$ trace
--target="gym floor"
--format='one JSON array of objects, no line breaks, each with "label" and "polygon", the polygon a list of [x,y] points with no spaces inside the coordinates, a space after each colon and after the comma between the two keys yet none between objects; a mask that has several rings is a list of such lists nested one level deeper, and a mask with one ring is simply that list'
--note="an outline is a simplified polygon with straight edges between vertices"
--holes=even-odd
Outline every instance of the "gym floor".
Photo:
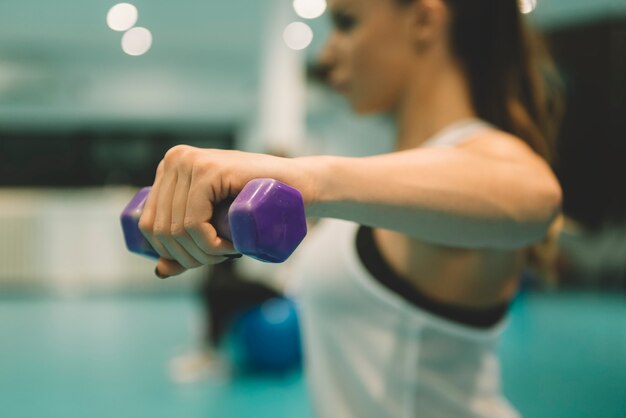
[{"label": "gym floor", "polygon": [[[108,418],[112,417],[153,418],[233,417],[310,418],[312,414],[302,375],[296,372],[282,377],[247,377],[229,381],[218,377],[208,378],[197,383],[178,384],[171,381],[168,370],[170,360],[195,345],[199,308],[194,299],[187,296],[144,298],[126,297],[68,300],[40,297],[5,297],[0,302],[0,416],[8,418]],[[626,300],[625,294],[564,292],[550,294],[527,293],[518,298],[513,306],[511,320],[501,345],[504,390],[511,401],[527,418],[623,417],[626,410]]]}]

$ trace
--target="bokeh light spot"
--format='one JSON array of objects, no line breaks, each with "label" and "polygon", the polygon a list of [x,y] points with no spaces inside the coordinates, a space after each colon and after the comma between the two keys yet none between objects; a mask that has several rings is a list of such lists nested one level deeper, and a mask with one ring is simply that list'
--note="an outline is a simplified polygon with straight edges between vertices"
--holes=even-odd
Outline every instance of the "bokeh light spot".
[{"label": "bokeh light spot", "polygon": [[309,46],[312,41],[313,37],[313,33],[311,28],[304,23],[300,22],[293,22],[288,25],[285,29],[283,33],[283,38],[287,46],[291,49],[296,50],[300,50],[304,49]]},{"label": "bokeh light spot", "polygon": [[127,3],[119,3],[112,7],[107,14],[107,24],[112,30],[119,31],[125,31],[133,27],[137,21],[138,15],[138,10],[134,5]]},{"label": "bokeh light spot", "polygon": [[132,56],[137,56],[145,54],[150,48],[152,44],[152,34],[148,29],[141,27],[136,27],[127,31],[122,38],[122,48],[125,53]]}]

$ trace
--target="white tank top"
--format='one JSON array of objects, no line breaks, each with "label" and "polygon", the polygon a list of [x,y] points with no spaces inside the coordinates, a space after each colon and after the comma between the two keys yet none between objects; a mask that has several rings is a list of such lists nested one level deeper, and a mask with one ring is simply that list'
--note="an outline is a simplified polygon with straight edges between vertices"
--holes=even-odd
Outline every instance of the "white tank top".
[{"label": "white tank top", "polygon": [[[361,262],[355,244],[359,224],[343,220],[323,219],[309,234],[291,261],[291,268],[297,279],[294,289],[300,311],[304,345],[306,374],[316,416],[320,418],[343,418],[490,417],[507,418],[520,416],[501,395],[496,344],[505,324],[505,319],[488,328],[475,328],[445,319],[418,307],[380,283]],[[457,123],[445,129],[426,142],[423,146],[454,146],[478,131],[491,128],[485,123],[475,119]]]}]

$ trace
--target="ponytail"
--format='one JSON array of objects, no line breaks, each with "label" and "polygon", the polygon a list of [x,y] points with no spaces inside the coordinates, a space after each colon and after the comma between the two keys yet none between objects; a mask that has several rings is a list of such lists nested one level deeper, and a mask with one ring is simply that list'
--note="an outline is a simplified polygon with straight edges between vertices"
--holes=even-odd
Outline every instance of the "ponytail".
[{"label": "ponytail", "polygon": [[556,138],[563,111],[562,89],[560,79],[540,37],[530,29],[519,9],[518,0],[444,0],[450,9],[452,17],[451,32],[451,46],[468,77],[473,104],[479,117],[527,142],[530,147],[550,163],[554,163]]}]

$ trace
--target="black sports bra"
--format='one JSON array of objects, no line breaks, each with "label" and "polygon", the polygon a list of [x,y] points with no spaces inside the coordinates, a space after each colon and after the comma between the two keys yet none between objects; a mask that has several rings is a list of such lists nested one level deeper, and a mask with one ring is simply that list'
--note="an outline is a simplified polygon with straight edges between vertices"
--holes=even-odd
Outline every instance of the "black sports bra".
[{"label": "black sports bra", "polygon": [[404,279],[394,272],[382,256],[374,241],[373,232],[371,227],[361,225],[358,230],[356,238],[356,248],[359,257],[364,266],[378,282],[410,303],[433,314],[464,325],[479,328],[487,328],[499,322],[507,312],[509,302],[485,309],[476,309],[461,307],[440,302],[425,295]]}]

